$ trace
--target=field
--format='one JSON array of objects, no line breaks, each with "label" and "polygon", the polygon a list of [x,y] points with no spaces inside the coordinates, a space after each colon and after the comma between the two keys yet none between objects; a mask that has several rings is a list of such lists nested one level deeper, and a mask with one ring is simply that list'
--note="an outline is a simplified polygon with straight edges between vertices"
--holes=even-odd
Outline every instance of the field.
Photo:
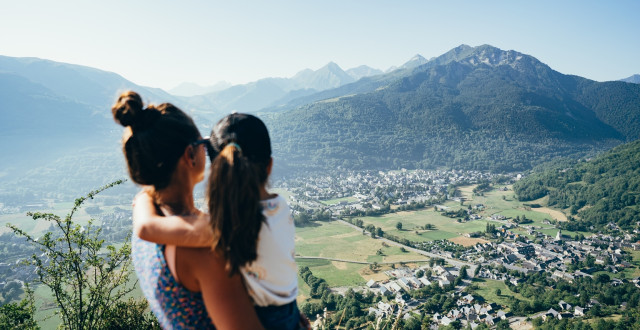
[{"label": "field", "polygon": [[[396,246],[384,247],[381,241],[374,239],[351,227],[338,222],[321,222],[316,225],[296,229],[296,256],[319,257],[374,263],[397,263],[407,260],[421,260],[428,261],[428,258],[418,254],[409,252],[403,252]],[[361,273],[370,267],[366,264],[359,264],[319,259],[302,259],[297,259],[298,266],[308,266],[315,275],[326,280],[330,287],[357,285],[364,285],[366,280]],[[301,293],[305,294],[304,287],[301,282]],[[384,255],[375,254],[380,249]]]},{"label": "field", "polygon": [[[371,224],[377,227],[381,227],[384,232],[416,242],[449,239],[462,236],[467,233],[485,230],[487,221],[483,220],[477,220],[464,223],[459,223],[454,219],[443,216],[438,212],[428,209],[429,210],[409,211],[402,211],[381,216],[365,217],[361,218],[366,225]],[[429,224],[436,226],[434,230],[424,230],[417,228]],[[395,225],[399,222],[402,223],[402,229],[398,230]]]},{"label": "field", "polygon": [[[481,279],[477,278],[473,280],[473,284],[478,286],[476,293],[483,297],[487,301],[491,302],[495,302],[501,305],[506,306],[510,305],[508,298],[513,296],[520,300],[529,302],[529,299],[524,297],[520,294],[514,292],[509,289],[503,281],[500,281],[488,279]],[[496,293],[496,289],[500,289],[502,293],[498,296]]]},{"label": "field", "polygon": [[350,202],[356,202],[357,200],[357,198],[353,197],[344,197],[342,198],[338,198],[327,200],[319,201],[323,204],[328,205],[326,206],[334,205],[338,204],[343,201]]},{"label": "field", "polygon": [[[430,208],[416,211],[402,211],[381,216],[361,217],[365,224],[370,224],[381,228],[387,233],[416,242],[447,239],[463,245],[471,245],[475,242],[463,236],[463,234],[480,231],[484,231],[488,221],[498,226],[505,222],[486,220],[490,216],[498,214],[510,218],[520,217],[524,216],[534,221],[523,226],[536,226],[538,231],[551,236],[555,236],[558,230],[551,225],[542,223],[546,220],[554,220],[565,221],[566,217],[562,212],[544,207],[536,208],[531,208],[516,200],[510,186],[507,186],[507,190],[497,189],[484,193],[484,196],[473,195],[472,191],[475,186],[459,187],[459,192],[462,198],[462,202],[448,201],[443,205],[453,211],[482,203],[486,207],[477,213],[484,219],[460,223],[455,219],[444,216]],[[435,225],[435,230],[424,230],[419,228],[427,224]],[[587,236],[591,233],[563,231],[564,235],[574,235],[580,233]],[[527,236],[527,231],[523,229],[515,229],[514,232]],[[398,230],[395,226],[398,222],[402,223],[402,229]]]},{"label": "field", "polygon": [[[39,235],[45,232],[49,229],[50,223],[42,219],[35,221],[29,216],[26,215],[27,211],[22,213],[8,214],[0,215],[0,234],[11,232],[11,229],[7,227],[7,224],[15,225],[26,232],[32,235]],[[53,213],[63,218],[70,212],[73,206],[73,202],[66,202],[64,203],[57,203],[46,206],[40,209],[35,209],[31,212]],[[91,217],[90,215],[85,212],[84,208],[88,206],[98,205],[89,200],[84,204],[83,208],[79,209],[74,216],[74,221],[80,224],[86,224]],[[103,211],[107,211],[113,208],[115,206],[104,207],[100,206]],[[121,205],[118,207],[125,209],[131,208],[131,205]]]}]

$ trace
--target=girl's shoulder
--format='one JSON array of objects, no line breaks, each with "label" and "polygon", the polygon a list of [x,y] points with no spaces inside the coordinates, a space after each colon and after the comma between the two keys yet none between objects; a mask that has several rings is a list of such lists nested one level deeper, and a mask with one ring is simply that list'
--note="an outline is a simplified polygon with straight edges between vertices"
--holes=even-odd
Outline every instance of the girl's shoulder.
[{"label": "girl's shoulder", "polygon": [[283,196],[275,194],[275,196],[269,199],[263,200],[260,202],[262,206],[264,215],[268,217],[273,216],[277,214],[282,213],[289,210],[289,206],[287,200]]}]

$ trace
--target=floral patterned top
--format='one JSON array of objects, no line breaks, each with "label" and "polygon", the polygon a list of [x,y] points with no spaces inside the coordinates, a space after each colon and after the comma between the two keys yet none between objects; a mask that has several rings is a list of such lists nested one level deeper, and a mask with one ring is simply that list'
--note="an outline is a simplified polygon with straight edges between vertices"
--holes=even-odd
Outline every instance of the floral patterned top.
[{"label": "floral patterned top", "polygon": [[133,235],[132,242],[132,253],[133,261],[140,285],[152,311],[163,329],[216,329],[207,313],[201,293],[190,291],[176,281],[169,269],[164,256],[164,246],[145,241]]}]

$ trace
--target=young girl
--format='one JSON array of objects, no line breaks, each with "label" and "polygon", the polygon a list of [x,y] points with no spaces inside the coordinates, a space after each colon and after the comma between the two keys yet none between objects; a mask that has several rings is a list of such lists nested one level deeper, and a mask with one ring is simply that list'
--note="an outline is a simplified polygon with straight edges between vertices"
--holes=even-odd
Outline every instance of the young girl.
[{"label": "young girl", "polygon": [[294,329],[300,327],[300,315],[296,304],[297,288],[297,268],[294,257],[294,240],[295,230],[288,205],[283,197],[267,193],[266,186],[272,167],[271,146],[267,129],[263,122],[255,116],[235,113],[228,116],[219,121],[213,130],[210,138],[212,165],[207,191],[211,230],[202,230],[202,217],[161,217],[154,212],[155,208],[148,196],[141,194],[137,197],[134,209],[134,228],[141,238],[154,242],[184,246],[199,246],[204,242],[223,255],[226,262],[226,268],[230,275],[239,272],[242,276],[250,296],[256,306],[256,312],[265,328],[282,329]]}]

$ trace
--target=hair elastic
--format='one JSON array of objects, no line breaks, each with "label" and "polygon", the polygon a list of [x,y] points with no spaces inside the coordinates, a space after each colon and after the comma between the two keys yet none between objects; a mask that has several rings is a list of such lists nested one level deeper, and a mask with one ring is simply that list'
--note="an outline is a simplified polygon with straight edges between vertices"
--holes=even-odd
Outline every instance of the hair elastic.
[{"label": "hair elastic", "polygon": [[236,143],[235,142],[231,142],[226,145],[228,146],[234,146],[238,151],[242,152],[242,148]]}]

